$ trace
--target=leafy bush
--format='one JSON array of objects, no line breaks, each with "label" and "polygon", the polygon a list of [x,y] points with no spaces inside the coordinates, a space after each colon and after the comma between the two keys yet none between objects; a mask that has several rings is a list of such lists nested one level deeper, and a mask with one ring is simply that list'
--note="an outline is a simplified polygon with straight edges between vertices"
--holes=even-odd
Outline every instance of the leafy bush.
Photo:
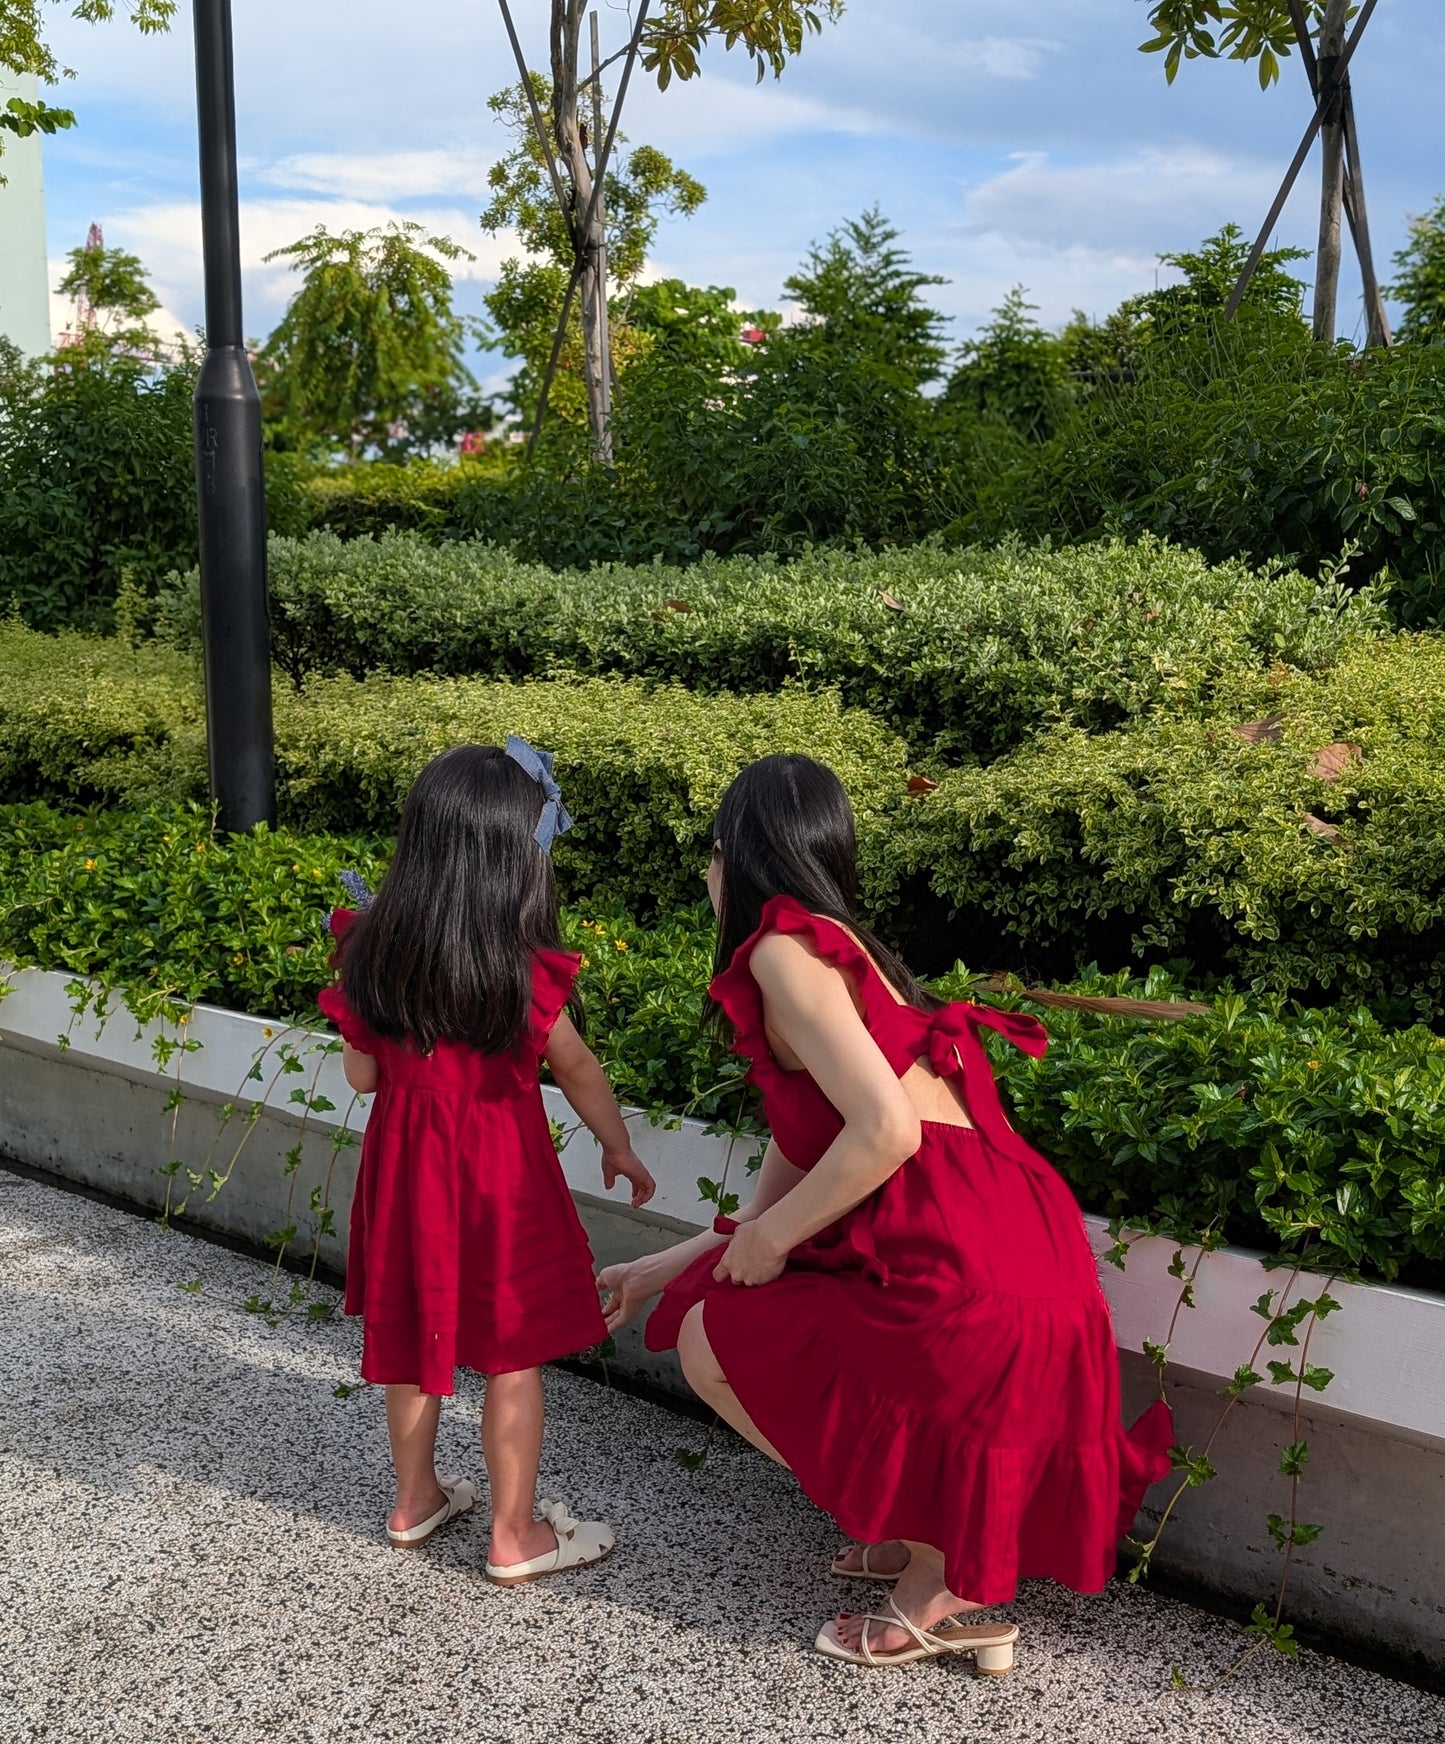
[{"label": "leafy bush", "polygon": [[1445,576],[1439,561],[1445,502],[1445,347],[1409,346],[1357,356],[1346,347],[1319,346],[1297,319],[1261,316],[1234,324],[1212,323],[1139,349],[1128,368],[1089,395],[1053,442],[1042,446],[997,432],[971,450],[972,501],[955,528],[959,537],[995,538],[1005,531],[1067,539],[1148,533],[1196,547],[1208,557],[1298,563],[1312,573],[1354,546],[1352,573],[1357,581],[1388,573],[1400,622],[1433,625],[1445,615]]},{"label": "leafy bush", "polygon": [[[1065,977],[1090,960],[1113,966],[1179,954],[1208,971],[1238,975],[1256,988],[1367,1003],[1383,1011],[1404,1000],[1422,1013],[1445,1011],[1445,755],[1445,637],[1399,636],[1345,652],[1338,667],[1316,679],[1284,671],[1239,679],[1204,720],[1153,719],[1093,738],[1072,727],[1060,727],[990,767],[947,773],[937,791],[911,803],[883,843],[878,888],[892,882],[925,923],[931,957],[956,951],[977,962],[1025,958],[1040,974]],[[1252,723],[1253,742],[1232,729]]]},{"label": "leafy bush", "polygon": [[[431,546],[414,534],[346,542],[319,532],[304,541],[273,540],[270,563],[276,657],[290,673],[426,670],[516,676],[563,670],[635,674],[704,689],[771,690],[794,678],[838,688],[845,699],[885,718],[916,745],[952,755],[991,756],[1019,742],[1038,722],[1057,717],[1097,730],[1161,705],[1193,706],[1234,670],[1281,660],[1311,669],[1331,661],[1346,643],[1379,627],[1383,615],[1372,600],[1280,570],[1256,572],[1234,563],[1211,567],[1194,555],[1148,540],[1051,551],[1014,545],[953,553],[929,545],[875,556],[819,551],[786,566],[744,557],[678,569],[615,566],[557,575],[484,545]],[[178,639],[193,644],[200,629],[195,580],[172,595],[166,609]]]},{"label": "leafy bush", "polygon": [[[1186,1242],[1206,1230],[1224,1240],[1292,1254],[1319,1268],[1358,1269],[1445,1286],[1445,1040],[1422,1027],[1389,1031],[1365,1010],[1299,1010],[1272,996],[1252,1001],[1233,993],[1213,1001],[1206,1016],[1157,1024],[1058,1009],[1045,1012],[1051,1047],[1037,1062],[1008,1047],[993,1050],[999,1074],[1021,1128],[1060,1168],[1087,1208]],[[1154,970],[1141,984],[1090,975],[1075,990],[1170,999],[1184,990],[1166,972]],[[963,991],[952,977],[939,990]]]},{"label": "leafy bush", "polygon": [[505,465],[505,454],[494,448],[485,455],[453,464],[417,461],[406,464],[375,462],[311,471],[301,491],[304,514],[302,529],[321,526],[346,539],[383,534],[389,529],[413,530],[436,540],[455,528],[464,511],[460,507],[478,490],[494,489]]},{"label": "leafy bush", "polygon": [[109,628],[114,597],[127,571],[138,589],[151,592],[170,568],[193,560],[196,547],[190,368],[177,366],[153,375],[134,363],[96,360],[48,371],[37,365],[0,367],[0,607],[11,601],[29,624],[48,629],[70,624]]},{"label": "leafy bush", "polygon": [[[1183,1024],[1146,1024],[1058,1010],[1046,1014],[1053,1044],[1040,1062],[999,1047],[996,1064],[1021,1126],[1059,1165],[1087,1208],[1185,1240],[1204,1233],[1288,1252],[1322,1267],[1354,1268],[1424,1284],[1445,1285],[1445,1041],[1420,1028],[1390,1033],[1365,1013],[1296,1011],[1272,997],[1251,1004],[1230,995]],[[315,1022],[315,992],[330,978],[322,915],[340,896],[337,871],[352,866],[374,881],[382,871],[385,843],[278,831],[214,840],[201,807],[75,814],[38,804],[0,807],[0,958],[96,979],[145,1009],[200,1000],[268,1015]],[[743,1107],[739,1065],[698,1027],[713,938],[706,910],[696,906],[642,927],[622,912],[588,907],[565,914],[567,940],[586,957],[581,981],[590,1037],[623,1101],[736,1121]],[[1170,997],[1179,986],[1161,971],[1142,985],[1090,977],[1079,990]],[[973,979],[960,967],[938,984],[950,997],[968,994]]]},{"label": "leafy bush", "polygon": [[[727,783],[742,765],[773,750],[801,750],[828,762],[848,785],[867,833],[901,800],[907,779],[905,746],[867,714],[841,709],[835,696],[791,688],[771,697],[695,696],[675,686],[651,687],[634,680],[578,679],[516,684],[481,680],[374,679],[365,684],[345,677],[312,682],[302,694],[280,686],[275,697],[279,810],[283,821],[306,828],[382,834],[392,831],[409,785],[428,758],[459,741],[501,742],[513,730],[556,752],[558,777],[579,822],[556,846],[562,888],[577,900],[613,898],[647,913],[695,900],[710,844],[712,814]],[[140,803],[202,795],[205,777],[203,717],[193,664],[167,649],[35,635],[14,624],[0,628],[0,800],[51,799]]]}]

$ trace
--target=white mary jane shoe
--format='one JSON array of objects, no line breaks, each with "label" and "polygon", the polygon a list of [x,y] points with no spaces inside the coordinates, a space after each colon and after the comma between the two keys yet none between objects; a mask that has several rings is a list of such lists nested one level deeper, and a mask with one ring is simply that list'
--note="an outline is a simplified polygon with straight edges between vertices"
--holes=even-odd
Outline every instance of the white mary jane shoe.
[{"label": "white mary jane shoe", "polygon": [[529,1560],[507,1565],[487,1563],[485,1572],[488,1580],[497,1585],[509,1587],[527,1583],[564,1570],[586,1566],[604,1559],[614,1549],[615,1537],[611,1527],[602,1522],[575,1520],[561,1500],[542,1500],[538,1516],[552,1526],[557,1542],[553,1549]]},{"label": "white mary jane shoe", "polygon": [[474,1507],[477,1497],[476,1487],[465,1478],[438,1478],[438,1487],[446,1499],[442,1508],[427,1519],[410,1528],[399,1530],[387,1528],[387,1537],[392,1546],[399,1548],[415,1548],[426,1542],[442,1525]]}]

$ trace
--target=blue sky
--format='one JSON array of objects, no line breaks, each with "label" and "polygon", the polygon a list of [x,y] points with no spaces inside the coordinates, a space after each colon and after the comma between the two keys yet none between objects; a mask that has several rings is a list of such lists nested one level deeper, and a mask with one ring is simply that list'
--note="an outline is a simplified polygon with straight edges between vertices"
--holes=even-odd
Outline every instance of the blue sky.
[{"label": "blue sky", "polygon": [[[1286,61],[1279,86],[1261,93],[1252,70],[1227,63],[1193,63],[1167,88],[1159,57],[1136,52],[1147,31],[1143,0],[849,0],[841,23],[810,43],[780,81],[756,85],[740,56],[712,55],[698,81],[662,92],[634,81],[624,131],[667,151],[708,186],[709,200],[692,219],[664,223],[652,260],[658,273],[733,286],[746,303],[778,307],[781,284],[815,238],[875,202],[900,229],[920,268],[948,277],[935,295],[962,340],[1015,283],[1027,286],[1049,325],[1079,308],[1097,316],[1155,280],[1157,254],[1190,246],[1231,218],[1253,233],[1310,113],[1299,62]],[[368,0],[236,0],[237,83],[247,330],[262,335],[277,320],[295,280],[261,256],[324,221],[333,228],[411,216],[454,235],[478,256],[458,281],[459,305],[474,310],[513,243],[479,232],[488,167],[505,145],[484,99],[514,76],[496,5]],[[54,14],[55,48],[78,73],[60,98],[78,110],[79,128],[45,145],[51,263],[100,220],[109,243],[133,249],[146,261],[169,315],[189,328],[202,319],[190,8],[182,5],[171,37],[144,39],[121,23],[96,29]],[[1412,214],[1445,192],[1445,33],[1439,29],[1440,0],[1382,0],[1352,67],[1367,191],[1382,276]],[[1312,247],[1318,194],[1313,159],[1279,225],[1278,240]],[[545,61],[543,0],[515,0],[515,13],[534,65]],[[1341,298],[1341,332],[1360,331],[1358,279],[1349,267]],[[604,53],[626,33],[625,12],[602,7]]]}]

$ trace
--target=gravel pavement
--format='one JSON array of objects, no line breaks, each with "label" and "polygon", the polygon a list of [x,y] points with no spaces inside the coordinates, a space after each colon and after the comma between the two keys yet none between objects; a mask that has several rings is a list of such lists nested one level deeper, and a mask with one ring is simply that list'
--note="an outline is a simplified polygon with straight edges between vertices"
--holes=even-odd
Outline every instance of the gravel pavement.
[{"label": "gravel pavement", "polygon": [[[1441,1699],[1318,1654],[1262,1656],[1217,1692],[1179,1695],[1168,1687],[1172,1664],[1203,1682],[1231,1660],[1243,1640],[1237,1625],[1122,1583],[1093,1599],[1030,1582],[1010,1610],[1023,1632],[1014,1677],[978,1680],[958,1661],[876,1673],[823,1662],[810,1649],[819,1622],[863,1593],[826,1572],[837,1534],[781,1473],[730,1435],[719,1434],[700,1473],[685,1472],[674,1455],[701,1442],[701,1425],[573,1374],[551,1373],[543,1490],[617,1525],[619,1552],[596,1569],[506,1592],[484,1583],[484,1505],[420,1553],[394,1553],[381,1537],[390,1491],[381,1399],[365,1389],[339,1399],[333,1389],[356,1379],[357,1325],[295,1316],[272,1328],[241,1305],[268,1285],[265,1265],[0,1169],[0,1739],[6,1744],[357,1744],[588,1740],[603,1744],[931,1744],[1042,1740],[1060,1744],[1336,1744],[1342,1739],[1438,1744],[1445,1732]],[[443,1465],[478,1477],[479,1382],[460,1376],[461,1392],[443,1411]]]}]

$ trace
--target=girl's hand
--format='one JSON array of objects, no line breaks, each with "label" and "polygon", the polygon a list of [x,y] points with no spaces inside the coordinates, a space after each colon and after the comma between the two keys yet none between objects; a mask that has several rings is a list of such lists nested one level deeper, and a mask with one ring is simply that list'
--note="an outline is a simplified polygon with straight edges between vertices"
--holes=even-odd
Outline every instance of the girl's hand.
[{"label": "girl's hand", "polygon": [[648,1256],[606,1267],[597,1276],[597,1286],[608,1298],[603,1305],[603,1314],[608,1333],[613,1334],[637,1317],[650,1299],[663,1286],[649,1276]]},{"label": "girl's hand", "polygon": [[654,1195],[656,1188],[653,1177],[629,1144],[625,1150],[612,1152],[604,1150],[601,1161],[602,1174],[605,1188],[610,1191],[621,1177],[632,1185],[631,1206],[636,1209],[647,1203]]},{"label": "girl's hand", "polygon": [[789,1251],[779,1247],[770,1239],[764,1218],[741,1223],[725,1248],[713,1275],[718,1282],[730,1280],[737,1285],[758,1286],[771,1282],[783,1272]]}]

